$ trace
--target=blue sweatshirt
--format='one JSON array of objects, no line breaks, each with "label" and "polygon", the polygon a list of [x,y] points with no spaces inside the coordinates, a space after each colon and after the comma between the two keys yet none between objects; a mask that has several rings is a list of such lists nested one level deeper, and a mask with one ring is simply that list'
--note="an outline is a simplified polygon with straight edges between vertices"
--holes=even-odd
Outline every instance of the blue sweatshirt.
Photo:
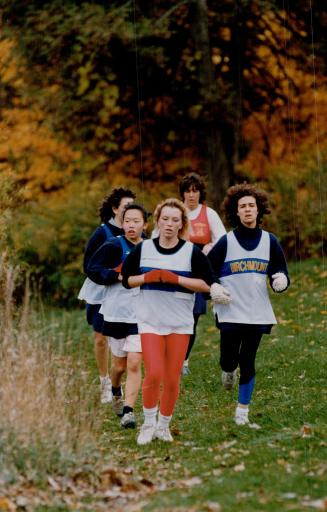
[{"label": "blue sweatshirt", "polygon": [[[84,264],[83,262],[84,271],[87,275],[87,266],[91,257],[97,250],[100,246],[111,238],[108,231],[105,226],[105,225],[101,224],[93,233],[88,241],[85,249],[84,258]],[[110,223],[110,220],[106,225],[110,230],[112,237],[115,237],[124,234],[124,230]]]}]

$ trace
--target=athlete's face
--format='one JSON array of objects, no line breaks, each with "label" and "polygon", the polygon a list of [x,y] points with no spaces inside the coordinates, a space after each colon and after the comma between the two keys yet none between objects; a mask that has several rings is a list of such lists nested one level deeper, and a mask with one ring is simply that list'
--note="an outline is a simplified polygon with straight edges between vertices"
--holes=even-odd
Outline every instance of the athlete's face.
[{"label": "athlete's face", "polygon": [[199,204],[200,196],[200,191],[198,190],[193,186],[191,186],[188,190],[184,192],[184,203],[186,207],[190,210],[192,210],[196,209]]},{"label": "athlete's face", "polygon": [[158,228],[161,236],[165,237],[167,239],[171,239],[178,238],[178,234],[182,227],[183,226],[182,221],[182,212],[179,208],[166,206],[162,208],[158,221]]},{"label": "athlete's face", "polygon": [[255,197],[251,196],[244,196],[238,200],[238,205],[237,214],[239,217],[242,224],[247,227],[252,228],[256,227],[258,212],[257,204]]},{"label": "athlete's face", "polygon": [[134,201],[133,198],[127,197],[123,197],[121,200],[119,205],[118,208],[113,207],[112,209],[115,215],[115,220],[119,226],[122,226],[123,220],[123,214],[126,206]]},{"label": "athlete's face", "polygon": [[137,209],[131,209],[126,211],[125,215],[124,215],[122,227],[123,227],[126,238],[130,241],[134,243],[138,243],[141,239],[142,232],[145,228],[145,222],[141,211]]}]

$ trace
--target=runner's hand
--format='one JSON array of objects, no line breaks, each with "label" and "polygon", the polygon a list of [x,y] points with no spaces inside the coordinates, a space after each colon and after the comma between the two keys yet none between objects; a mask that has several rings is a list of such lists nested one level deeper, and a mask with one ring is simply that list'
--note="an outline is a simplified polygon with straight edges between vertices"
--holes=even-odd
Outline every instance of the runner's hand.
[{"label": "runner's hand", "polygon": [[144,274],[144,283],[147,284],[151,283],[160,282],[161,280],[161,270],[159,269],[154,269]]},{"label": "runner's hand", "polygon": [[279,272],[272,275],[273,282],[272,280],[272,287],[275,292],[281,292],[285,290],[287,288],[288,282],[287,278],[285,274],[281,272]]},{"label": "runner's hand", "polygon": [[210,295],[213,302],[218,304],[222,304],[226,305],[230,303],[232,299],[231,298],[229,291],[221,285],[217,283],[213,283],[210,288]]},{"label": "runner's hand", "polygon": [[179,283],[179,276],[173,272],[172,272],[168,270],[161,270],[161,280],[162,282],[176,285]]}]

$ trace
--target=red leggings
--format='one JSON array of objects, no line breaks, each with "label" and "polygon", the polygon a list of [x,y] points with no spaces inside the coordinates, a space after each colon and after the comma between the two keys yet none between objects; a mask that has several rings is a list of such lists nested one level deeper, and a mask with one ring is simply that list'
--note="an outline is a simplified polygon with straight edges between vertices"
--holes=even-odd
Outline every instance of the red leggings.
[{"label": "red leggings", "polygon": [[[145,374],[142,387],[143,401],[144,408],[152,408],[156,406],[160,400],[160,411],[162,415],[168,416],[172,415],[179,393],[180,375],[188,345],[190,336],[189,334],[178,334],[160,335],[149,333],[141,334],[142,351],[145,369]],[[162,394],[160,394],[162,384]]]}]

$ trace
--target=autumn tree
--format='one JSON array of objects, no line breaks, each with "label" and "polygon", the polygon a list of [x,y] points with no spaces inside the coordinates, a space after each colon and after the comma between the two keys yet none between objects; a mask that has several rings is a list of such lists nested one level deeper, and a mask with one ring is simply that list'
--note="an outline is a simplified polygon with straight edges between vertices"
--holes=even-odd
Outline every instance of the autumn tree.
[{"label": "autumn tree", "polygon": [[[326,42],[323,27],[327,18],[320,1],[314,0],[309,4],[301,0],[295,4],[280,1],[210,0],[103,1],[54,0],[43,2],[36,0],[0,0],[2,34],[0,44],[1,87],[0,92],[0,172],[10,169],[20,184],[25,186],[25,198],[30,201],[17,222],[15,243],[18,251],[40,275],[46,275],[48,291],[69,297],[77,286],[83,245],[96,220],[95,212],[98,199],[107,188],[123,183],[142,191],[142,199],[150,210],[160,198],[177,193],[176,179],[190,169],[208,175],[209,199],[217,209],[228,184],[241,179],[264,179],[269,188],[280,187],[279,198],[287,197],[288,190],[277,177],[270,177],[272,166],[287,165],[292,152],[293,166],[302,165],[303,157],[295,164],[294,147],[301,151],[312,147],[314,135],[324,140],[325,131],[319,127],[326,111],[325,68]],[[279,167],[276,176],[295,176],[288,168]],[[305,194],[299,195],[293,186],[292,198],[303,200]],[[307,238],[311,240],[318,238],[316,227]],[[305,225],[308,233],[314,222],[308,221]],[[306,167],[301,175],[305,180],[308,175]]]},{"label": "autumn tree", "polygon": [[[179,1],[159,0],[154,4],[140,0],[133,2],[85,2],[56,0],[44,3],[33,1],[19,0],[2,3],[3,18],[12,29],[18,28],[23,51],[31,64],[30,83],[35,88],[46,86],[40,100],[53,115],[57,129],[64,131],[69,141],[83,151],[85,159],[84,171],[89,173],[91,179],[103,174],[127,172],[147,182],[173,180],[187,169],[192,168],[208,174],[216,205],[233,175],[235,166],[248,150],[248,141],[242,137],[242,123],[254,112],[260,111],[264,106],[272,111],[288,100],[281,85],[287,79],[290,87],[296,89],[296,83],[288,76],[285,60],[286,56],[302,67],[311,65],[307,57],[310,45],[310,34],[308,24],[308,9],[304,2],[283,10],[282,5],[274,1],[257,2],[245,0],[218,2],[201,0]],[[314,29],[319,31],[324,19],[317,14],[324,11],[317,1],[312,3]],[[274,64],[278,73],[268,66],[265,54],[259,51],[263,45],[276,57]],[[317,45],[317,59],[323,54],[325,46]]]}]

